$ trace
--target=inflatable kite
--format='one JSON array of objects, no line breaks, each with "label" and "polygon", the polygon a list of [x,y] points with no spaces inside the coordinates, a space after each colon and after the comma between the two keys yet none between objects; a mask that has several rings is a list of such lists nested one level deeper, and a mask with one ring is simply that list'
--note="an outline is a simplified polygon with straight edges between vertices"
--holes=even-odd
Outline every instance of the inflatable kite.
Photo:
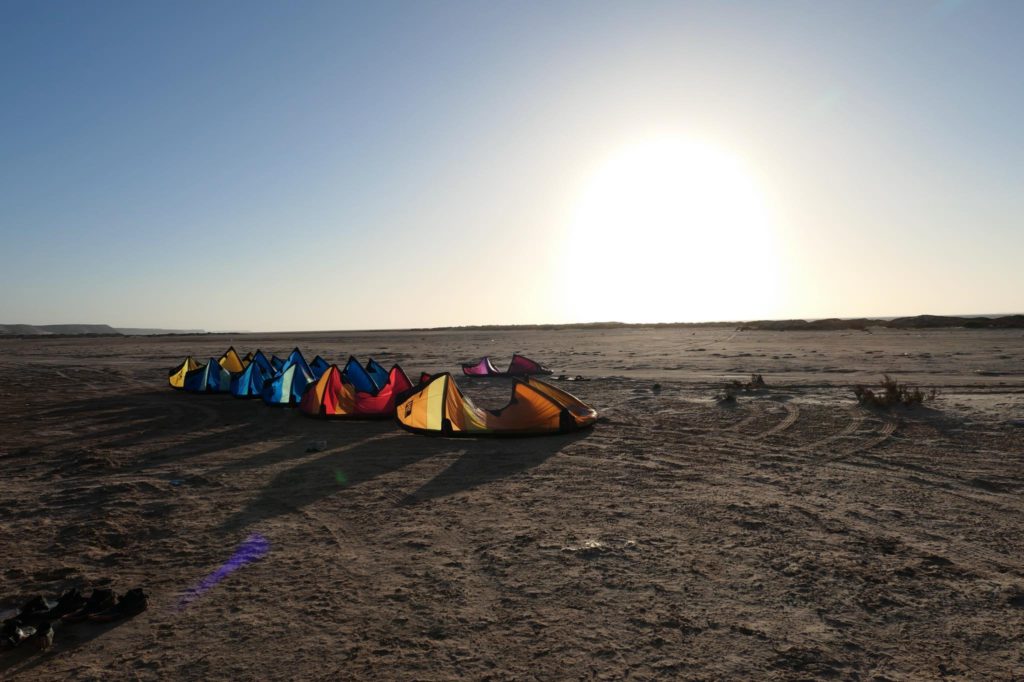
[{"label": "inflatable kite", "polygon": [[394,416],[396,401],[412,388],[412,384],[402,369],[396,365],[387,374],[387,379],[381,388],[370,391],[361,391],[347,379],[345,371],[332,364],[325,373],[313,384],[308,387],[299,407],[302,412],[309,416],[340,418],[390,418]]},{"label": "inflatable kite", "polygon": [[259,397],[265,384],[274,374],[271,364],[262,351],[257,350],[255,354],[247,355],[250,359],[243,371],[232,375],[230,389],[233,396],[240,398],[252,398]]},{"label": "inflatable kite", "polygon": [[222,366],[217,359],[210,358],[208,362],[186,373],[184,378],[183,387],[185,391],[196,393],[214,393],[229,392],[231,383],[231,373]]},{"label": "inflatable kite", "polygon": [[177,389],[182,389],[184,385],[184,381],[185,377],[188,372],[198,368],[200,365],[190,354],[180,365],[170,370],[168,374],[168,381],[171,387]]},{"label": "inflatable kite", "polygon": [[233,347],[230,347],[217,361],[221,367],[230,373],[235,373],[240,372],[245,368],[245,364]]},{"label": "inflatable kite", "polygon": [[463,395],[449,373],[436,375],[396,407],[396,417],[403,427],[415,433],[446,436],[519,436],[567,433],[592,426],[598,417],[596,411],[572,395],[539,380],[528,377],[515,380],[511,399],[505,407],[495,410],[486,410],[479,408]]},{"label": "inflatable kite", "polygon": [[277,372],[264,384],[261,393],[264,402],[269,405],[290,405],[299,403],[308,385],[315,381],[313,373],[298,348],[295,348]]},{"label": "inflatable kite", "polygon": [[331,365],[319,355],[317,355],[311,363],[308,364],[313,373],[315,379],[319,379],[327,370]]},{"label": "inflatable kite", "polygon": [[552,371],[540,364],[521,355],[513,354],[508,370],[504,373],[496,369],[487,355],[474,363],[463,364],[462,369],[465,375],[472,376],[514,376],[551,375]]}]

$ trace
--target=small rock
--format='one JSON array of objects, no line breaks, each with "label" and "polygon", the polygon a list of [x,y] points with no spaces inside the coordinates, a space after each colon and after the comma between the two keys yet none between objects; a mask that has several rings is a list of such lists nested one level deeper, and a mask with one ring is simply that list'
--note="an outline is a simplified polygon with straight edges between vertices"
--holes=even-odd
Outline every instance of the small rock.
[{"label": "small rock", "polygon": [[320,452],[327,449],[327,444],[326,440],[318,440],[310,443],[307,447],[305,451],[308,453]]}]

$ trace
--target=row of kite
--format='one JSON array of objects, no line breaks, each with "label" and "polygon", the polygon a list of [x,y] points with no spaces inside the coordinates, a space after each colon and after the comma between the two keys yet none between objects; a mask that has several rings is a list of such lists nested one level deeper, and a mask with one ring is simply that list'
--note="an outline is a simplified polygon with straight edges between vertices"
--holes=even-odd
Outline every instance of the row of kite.
[{"label": "row of kite", "polygon": [[468,376],[510,376],[514,381],[510,403],[497,410],[480,409],[463,395],[449,372],[435,375],[421,374],[415,386],[398,364],[388,370],[371,358],[364,367],[352,356],[342,368],[318,356],[308,364],[297,347],[284,359],[266,356],[260,349],[241,358],[232,346],[220,357],[201,364],[190,355],[167,374],[170,387],[194,393],[228,393],[239,398],[260,398],[270,406],[296,406],[307,416],[342,418],[395,418],[404,428],[417,433],[452,436],[507,435],[534,435],[569,432],[592,426],[597,420],[597,411],[570,394],[535,377],[539,374],[551,374],[550,370],[524,356],[514,355],[507,371],[498,371],[488,358],[461,366]]}]

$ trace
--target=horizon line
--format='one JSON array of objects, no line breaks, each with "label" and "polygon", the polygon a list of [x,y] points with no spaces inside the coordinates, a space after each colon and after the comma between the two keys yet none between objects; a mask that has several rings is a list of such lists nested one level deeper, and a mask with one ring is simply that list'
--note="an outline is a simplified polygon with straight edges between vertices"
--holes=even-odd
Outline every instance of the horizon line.
[{"label": "horizon line", "polygon": [[754,324],[758,323],[813,322],[828,320],[850,321],[887,322],[897,319],[933,317],[937,318],[994,319],[1024,314],[1020,312],[1009,313],[961,314],[946,314],[940,315],[925,313],[910,315],[835,317],[810,317],[770,318],[743,320],[672,321],[625,322],[612,320],[585,322],[514,323],[491,323],[435,326],[431,327],[399,327],[377,328],[260,330],[236,330],[174,329],[163,327],[129,326],[117,326],[104,323],[50,323],[44,324],[2,323],[0,327],[17,326],[42,328],[57,326],[69,326],[108,327],[116,332],[120,330],[153,330],[155,334],[133,334],[150,336],[169,335],[242,334],[295,334],[341,332],[346,333],[395,332],[411,331],[416,332],[456,330],[491,330],[525,328],[563,328],[611,326],[615,327],[686,326],[710,326]]}]

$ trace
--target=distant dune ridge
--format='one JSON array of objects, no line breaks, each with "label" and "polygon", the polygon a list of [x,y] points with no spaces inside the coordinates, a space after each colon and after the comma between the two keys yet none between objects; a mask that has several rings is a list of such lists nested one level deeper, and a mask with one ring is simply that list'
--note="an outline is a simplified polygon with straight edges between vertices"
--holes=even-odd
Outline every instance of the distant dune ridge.
[{"label": "distant dune ridge", "polygon": [[[775,331],[865,329],[869,327],[900,328],[1024,328],[1024,315],[1016,314],[996,317],[980,316],[944,316],[924,315],[888,319],[866,318],[832,318],[812,320],[797,319],[779,320],[712,322],[637,323],[607,322],[536,325],[484,325],[435,328],[485,331],[507,329],[543,330],[572,329],[611,329],[637,327],[655,327],[674,328],[683,327],[706,328],[737,328],[741,330],[770,330]],[[421,332],[426,329],[414,329]]]},{"label": "distant dune ridge", "polygon": [[10,324],[12,325],[0,325],[0,334],[32,336],[53,335],[121,335],[112,327],[105,324],[74,324],[40,325]]},{"label": "distant dune ridge", "polygon": [[965,327],[966,328],[1024,328],[1024,315],[1011,315],[996,317],[965,317],[920,315],[911,317],[903,317],[886,320],[864,318],[854,319],[842,319],[834,318],[808,321],[798,320],[761,321],[742,323],[740,329],[778,330],[816,330],[865,329],[869,327],[901,328],[908,329]]},{"label": "distant dune ridge", "polygon": [[115,328],[116,332],[122,335],[133,336],[146,335],[144,336],[171,334],[202,334],[207,333],[205,329],[170,329],[148,328]]},{"label": "distant dune ridge", "polygon": [[83,335],[122,336],[170,334],[205,333],[204,330],[197,329],[191,330],[179,330],[136,328],[117,328],[104,324],[68,324],[46,325],[0,324],[0,335],[11,336],[45,336],[62,335],[79,336]]},{"label": "distant dune ridge", "polygon": [[[612,321],[608,322],[520,325],[472,325],[453,327],[413,328],[409,331],[448,330],[483,331],[510,329],[531,330],[642,328],[653,327],[736,328],[743,330],[794,331],[864,329],[875,327],[916,329],[961,327],[965,328],[992,329],[1024,328],[1024,314],[999,316],[946,316],[922,315],[889,319],[865,318],[833,318],[810,320],[799,319],[721,322],[625,323]],[[103,324],[74,324],[44,325],[0,324],[0,336],[23,336],[82,335],[125,336],[178,334],[204,334],[210,332],[200,329],[116,328]]]}]

